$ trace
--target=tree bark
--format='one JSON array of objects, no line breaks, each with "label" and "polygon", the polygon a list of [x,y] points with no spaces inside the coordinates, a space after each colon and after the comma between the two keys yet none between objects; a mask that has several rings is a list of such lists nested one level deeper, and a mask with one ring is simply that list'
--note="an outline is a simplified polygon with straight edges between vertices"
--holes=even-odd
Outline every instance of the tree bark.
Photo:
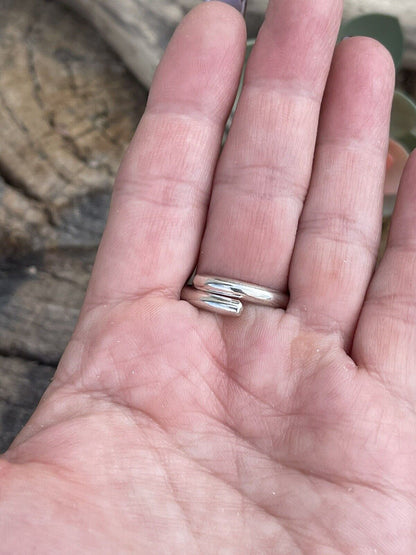
[{"label": "tree bark", "polygon": [[[119,0],[115,2],[111,0],[60,0],[81,13],[96,26],[102,35],[121,57],[130,69],[145,86],[149,87],[156,67],[175,28],[187,11],[197,4],[197,0]],[[406,47],[404,61],[406,66],[416,68],[416,0],[345,0],[344,14],[347,19],[364,13],[379,12],[397,16],[400,20],[406,36]],[[256,36],[267,6],[267,0],[248,0],[247,22],[249,38]]]}]

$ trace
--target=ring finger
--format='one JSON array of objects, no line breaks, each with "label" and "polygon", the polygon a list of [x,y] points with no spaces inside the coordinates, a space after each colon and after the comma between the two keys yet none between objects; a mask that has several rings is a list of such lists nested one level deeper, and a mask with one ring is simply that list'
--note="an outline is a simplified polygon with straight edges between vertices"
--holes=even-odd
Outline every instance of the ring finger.
[{"label": "ring finger", "polygon": [[321,102],[336,40],[342,8],[341,1],[311,0],[272,0],[248,64],[243,89],[230,133],[217,167],[207,223],[198,264],[198,272],[238,279],[281,290],[286,290],[288,273],[298,222],[310,180]]}]

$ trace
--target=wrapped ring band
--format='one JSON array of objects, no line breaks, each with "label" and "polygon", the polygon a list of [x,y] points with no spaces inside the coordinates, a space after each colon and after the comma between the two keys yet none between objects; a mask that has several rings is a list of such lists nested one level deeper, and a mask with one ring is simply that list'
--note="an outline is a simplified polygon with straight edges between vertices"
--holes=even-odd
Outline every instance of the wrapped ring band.
[{"label": "wrapped ring band", "polygon": [[189,286],[183,288],[181,295],[181,299],[187,301],[194,306],[212,312],[228,316],[240,316],[243,309],[243,304],[239,300],[214,294],[207,292],[198,290]]},{"label": "wrapped ring band", "polygon": [[273,289],[242,281],[221,277],[208,275],[196,274],[193,280],[193,287],[185,287],[182,292],[182,299],[186,300],[195,306],[213,312],[225,315],[239,316],[243,309],[243,302],[247,302],[259,305],[268,306],[276,308],[286,308],[288,301],[288,295]]}]

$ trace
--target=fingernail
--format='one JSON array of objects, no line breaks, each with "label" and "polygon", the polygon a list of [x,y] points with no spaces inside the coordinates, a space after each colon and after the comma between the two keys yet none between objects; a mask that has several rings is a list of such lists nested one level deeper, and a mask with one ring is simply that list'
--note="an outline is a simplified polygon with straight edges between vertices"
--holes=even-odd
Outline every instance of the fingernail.
[{"label": "fingernail", "polygon": [[[247,1],[248,0],[219,0],[235,8],[244,16],[246,11]],[[206,1],[212,1],[210,0],[203,0]]]}]

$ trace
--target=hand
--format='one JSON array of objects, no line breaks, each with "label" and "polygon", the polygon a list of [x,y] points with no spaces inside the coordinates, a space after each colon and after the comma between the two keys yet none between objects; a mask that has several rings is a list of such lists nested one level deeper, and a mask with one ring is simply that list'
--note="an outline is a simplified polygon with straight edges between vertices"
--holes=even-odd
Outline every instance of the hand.
[{"label": "hand", "polygon": [[[416,433],[416,279],[416,156],[411,157],[403,179],[387,251],[375,273],[394,70],[389,54],[371,39],[350,38],[334,49],[342,8],[339,0],[272,0],[247,70],[245,85],[229,138],[217,164],[223,130],[236,90],[245,50],[244,21],[234,8],[216,2],[200,5],[187,16],[174,35],[156,75],[147,108],[118,175],[109,218],[79,323],[51,384],[32,419],[0,462],[0,532],[4,553],[152,553],[407,554],[415,553]],[[232,277],[291,292],[287,310],[247,305],[241,318],[228,318],[201,311],[180,298],[181,288],[197,262],[199,271]]]}]

